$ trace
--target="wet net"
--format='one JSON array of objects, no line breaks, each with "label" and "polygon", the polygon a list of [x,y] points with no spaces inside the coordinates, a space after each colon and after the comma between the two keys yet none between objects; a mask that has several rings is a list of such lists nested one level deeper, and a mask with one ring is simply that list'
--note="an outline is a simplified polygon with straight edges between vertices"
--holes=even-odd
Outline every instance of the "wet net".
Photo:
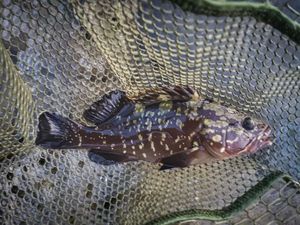
[{"label": "wet net", "polygon": [[[250,2],[206,0],[184,1],[143,0],[87,1],[41,0],[25,1],[2,0],[1,4],[0,83],[0,224],[130,224],[265,224],[269,223],[300,224],[300,165],[300,5],[298,1],[254,0]],[[136,94],[148,87],[160,87],[169,85],[188,85],[196,89],[204,96],[266,120],[274,129],[274,143],[272,147],[252,155],[178,169],[159,171],[159,165],[143,162],[134,162],[106,166],[90,161],[86,150],[45,150],[34,145],[38,115],[44,111],[57,112],[78,122],[87,123],[82,116],[84,110],[110,90],[121,89],[130,94]]]}]

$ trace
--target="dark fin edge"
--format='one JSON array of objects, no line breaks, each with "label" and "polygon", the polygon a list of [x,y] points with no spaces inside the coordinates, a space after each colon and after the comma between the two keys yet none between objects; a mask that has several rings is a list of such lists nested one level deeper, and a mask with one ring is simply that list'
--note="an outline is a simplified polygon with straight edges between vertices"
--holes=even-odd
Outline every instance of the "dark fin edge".
[{"label": "dark fin edge", "polygon": [[112,165],[118,163],[122,163],[131,161],[135,161],[139,160],[134,156],[129,154],[116,153],[118,152],[103,151],[100,149],[91,149],[88,154],[89,159],[94,162],[99,164],[106,165]]},{"label": "dark fin edge", "polygon": [[175,166],[164,164],[160,167],[159,171],[160,169],[160,171],[172,169],[177,167]]}]

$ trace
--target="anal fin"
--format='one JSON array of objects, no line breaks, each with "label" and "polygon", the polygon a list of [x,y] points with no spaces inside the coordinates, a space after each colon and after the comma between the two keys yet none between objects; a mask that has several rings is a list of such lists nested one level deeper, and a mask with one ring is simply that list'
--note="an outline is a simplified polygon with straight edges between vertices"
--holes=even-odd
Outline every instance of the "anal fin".
[{"label": "anal fin", "polygon": [[137,161],[138,159],[134,156],[129,154],[115,153],[117,152],[108,151],[104,151],[100,149],[91,149],[88,154],[89,159],[94,162],[99,164],[106,165],[110,165],[118,163],[122,163],[132,161]]}]

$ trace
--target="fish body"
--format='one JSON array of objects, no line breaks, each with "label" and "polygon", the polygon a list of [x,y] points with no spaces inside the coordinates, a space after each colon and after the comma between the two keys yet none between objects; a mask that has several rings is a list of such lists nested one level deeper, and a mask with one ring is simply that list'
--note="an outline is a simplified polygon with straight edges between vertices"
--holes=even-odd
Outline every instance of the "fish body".
[{"label": "fish body", "polygon": [[44,112],[39,119],[39,130],[36,143],[44,147],[57,149],[70,148],[90,148],[92,154],[100,155],[105,158],[121,162],[139,160],[143,160],[151,162],[159,162],[171,167],[181,167],[217,159],[222,159],[238,155],[244,152],[253,152],[272,143],[269,138],[270,132],[269,126],[260,121],[253,119],[248,116],[216,103],[202,99],[195,91],[190,88],[177,87],[171,88],[164,88],[160,90],[151,90],[137,98],[129,98],[123,91],[112,91],[90,107],[84,114],[85,119],[95,124],[95,127],[88,127],[70,120],[54,113]]}]

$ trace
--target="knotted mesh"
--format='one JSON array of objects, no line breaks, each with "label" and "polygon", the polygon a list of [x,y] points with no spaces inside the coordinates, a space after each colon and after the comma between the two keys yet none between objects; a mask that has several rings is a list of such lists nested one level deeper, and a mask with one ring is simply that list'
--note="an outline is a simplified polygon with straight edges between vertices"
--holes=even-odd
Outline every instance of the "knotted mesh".
[{"label": "knotted mesh", "polygon": [[[241,223],[245,220],[259,224],[266,224],[257,219],[270,214],[264,221],[277,221],[285,224],[300,223],[300,196],[297,184],[279,176],[278,170],[294,180],[300,180],[300,54],[299,39],[300,5],[295,1],[283,1],[223,2],[211,0],[176,2],[154,0],[100,1],[71,1],[49,0],[19,1],[3,0],[1,4],[0,87],[0,206],[0,224],[168,224],[190,219],[204,219],[201,224],[211,220],[221,220],[228,224]],[[204,96],[266,120],[272,127],[274,135],[274,145],[251,156],[243,156],[218,162],[165,171],[158,171],[159,165],[142,162],[133,162],[108,166],[100,165],[89,160],[86,150],[45,150],[34,145],[38,115],[44,111],[56,112],[79,122],[86,123],[82,117],[83,111],[104,94],[115,89],[125,90],[129,94],[136,94],[148,87],[160,87],[170,85],[188,85],[198,90]],[[288,185],[292,186],[290,196],[283,195],[282,190]],[[268,201],[262,201],[268,193],[277,196]],[[281,207],[271,208],[278,203]]]}]

